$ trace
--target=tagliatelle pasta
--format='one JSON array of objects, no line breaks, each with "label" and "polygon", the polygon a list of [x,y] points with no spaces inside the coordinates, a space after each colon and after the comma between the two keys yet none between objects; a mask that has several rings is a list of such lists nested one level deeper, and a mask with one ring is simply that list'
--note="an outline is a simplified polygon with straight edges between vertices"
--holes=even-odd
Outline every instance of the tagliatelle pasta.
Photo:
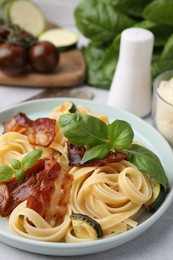
[{"label": "tagliatelle pasta", "polygon": [[[71,242],[73,243],[93,240],[90,238],[77,238],[74,233],[70,216],[73,213],[85,214],[97,221],[101,225],[104,236],[115,235],[125,232],[130,229],[136,227],[137,223],[135,217],[140,211],[143,205],[151,198],[152,194],[151,186],[149,178],[146,174],[142,173],[131,163],[125,160],[104,166],[72,167],[68,165],[67,144],[66,139],[60,129],[58,122],[61,113],[61,105],[50,112],[48,117],[56,120],[55,135],[53,142],[46,148],[40,147],[43,151],[43,157],[53,152],[57,161],[66,172],[73,176],[73,181],[70,194],[70,199],[67,213],[63,221],[60,225],[51,227],[38,213],[27,207],[26,200],[16,207],[9,216],[9,226],[12,231],[18,235],[26,238],[43,241],[51,241],[55,242],[62,241]],[[12,159],[16,158],[20,158],[30,151],[39,147],[30,144],[27,137],[19,133],[9,132],[0,136],[0,165],[9,165]],[[82,114],[89,114],[95,116],[108,123],[108,118],[103,115],[95,115],[89,110],[82,106],[77,106],[77,113]]]},{"label": "tagliatelle pasta", "polygon": [[34,146],[30,144],[27,137],[19,133],[13,132],[8,132],[10,133],[6,133],[0,136],[0,165],[9,165],[12,159],[15,158],[17,159],[22,158],[23,155],[34,149]]},{"label": "tagliatelle pasta", "polygon": [[[52,227],[36,212],[31,209],[26,207],[26,201],[22,203],[17,207],[16,207],[10,216],[9,221],[9,226],[12,231],[18,235],[27,238],[35,240],[44,241],[51,241],[49,242],[61,241],[64,237],[65,236],[70,225],[70,219],[71,209],[69,205],[68,210],[68,212],[64,219],[64,220],[60,225],[56,227]],[[26,220],[28,219],[33,223],[31,224]]]},{"label": "tagliatelle pasta", "polygon": [[[125,223],[124,221],[135,215],[144,203],[150,199],[151,195],[151,188],[148,180],[143,174],[139,172],[135,166],[126,161],[121,161],[123,162],[111,164],[110,166],[96,167],[87,167],[78,169],[76,166],[70,172],[74,178],[74,182],[71,191],[71,197],[70,202],[73,212],[79,212],[90,216],[96,219],[101,225],[105,235],[113,233],[120,233],[124,231],[124,228],[128,229],[130,225],[130,221]],[[137,222],[132,221],[132,227],[136,226]],[[121,230],[119,225],[123,223]]]}]

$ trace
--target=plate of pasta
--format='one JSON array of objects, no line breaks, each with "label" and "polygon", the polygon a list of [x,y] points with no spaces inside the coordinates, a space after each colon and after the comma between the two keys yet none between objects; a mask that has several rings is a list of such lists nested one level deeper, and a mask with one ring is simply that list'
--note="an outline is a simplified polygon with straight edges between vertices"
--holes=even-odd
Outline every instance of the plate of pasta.
[{"label": "plate of pasta", "polygon": [[173,199],[173,179],[172,172],[173,156],[171,148],[162,136],[156,130],[141,119],[127,112],[87,100],[63,98],[50,98],[23,102],[0,112],[0,241],[17,248],[30,252],[48,255],[63,256],[82,255],[100,252],[119,246],[135,238],[146,230],[162,216],[169,207]]}]

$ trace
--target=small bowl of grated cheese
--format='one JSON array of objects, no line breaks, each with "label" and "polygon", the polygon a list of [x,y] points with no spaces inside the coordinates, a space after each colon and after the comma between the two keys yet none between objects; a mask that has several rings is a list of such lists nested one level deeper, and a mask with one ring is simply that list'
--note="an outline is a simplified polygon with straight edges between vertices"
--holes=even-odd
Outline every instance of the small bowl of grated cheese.
[{"label": "small bowl of grated cheese", "polygon": [[158,131],[162,134],[172,147],[173,147],[173,70],[171,70],[165,72],[161,74],[154,80],[153,93],[152,115],[152,117],[154,125]]}]

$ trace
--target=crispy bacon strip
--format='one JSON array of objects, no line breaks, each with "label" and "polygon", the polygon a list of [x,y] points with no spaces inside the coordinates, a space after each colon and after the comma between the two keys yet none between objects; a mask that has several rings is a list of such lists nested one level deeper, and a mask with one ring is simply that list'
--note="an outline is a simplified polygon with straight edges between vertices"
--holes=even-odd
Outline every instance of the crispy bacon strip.
[{"label": "crispy bacon strip", "polygon": [[60,165],[56,162],[54,158],[46,162],[44,175],[38,175],[38,185],[34,191],[28,199],[27,203],[27,207],[31,208],[41,215],[51,226],[57,225],[63,222],[64,217],[67,212],[67,205],[69,201],[70,191],[73,179],[71,174],[67,174],[62,170]]},{"label": "crispy bacon strip", "polygon": [[83,164],[81,164],[82,157],[83,157],[86,150],[85,149],[83,146],[75,146],[72,144],[68,142],[67,146],[68,150],[68,154],[69,164],[71,166],[104,166],[108,164],[118,162],[124,160],[122,159],[127,159],[127,155],[125,152],[121,151],[117,151],[114,153],[110,151],[107,156],[106,158],[100,159],[96,159],[88,161]]},{"label": "crispy bacon strip", "polygon": [[27,136],[28,136],[29,142],[34,145],[38,145],[46,147],[50,145],[55,135],[55,128],[56,120],[48,118],[39,118],[35,120],[33,120],[29,119],[26,115],[22,113],[19,113],[7,121],[3,123],[4,131],[4,133],[9,132],[18,132]]},{"label": "crispy bacon strip", "polygon": [[15,207],[25,200],[27,200],[27,206],[31,208],[37,212],[52,226],[53,226],[62,222],[67,211],[67,206],[69,201],[70,191],[73,179],[71,175],[64,172],[61,167],[52,156],[50,158],[39,160],[36,165],[31,168],[27,170],[26,176],[24,182],[21,184],[18,183],[15,178],[8,182],[0,184],[0,215],[4,217],[9,215]]}]

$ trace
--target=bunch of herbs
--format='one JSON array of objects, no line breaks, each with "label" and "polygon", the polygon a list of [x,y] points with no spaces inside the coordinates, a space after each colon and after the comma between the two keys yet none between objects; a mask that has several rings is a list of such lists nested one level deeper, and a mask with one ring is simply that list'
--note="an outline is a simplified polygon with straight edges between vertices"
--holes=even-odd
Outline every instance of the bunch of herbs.
[{"label": "bunch of herbs", "polygon": [[74,14],[77,27],[82,34],[90,40],[88,46],[82,48],[88,69],[87,80],[87,84],[100,88],[109,89],[114,73],[118,59],[121,33],[124,29],[131,27],[138,27],[147,29],[153,32],[155,38],[152,62],[152,75],[153,79],[159,74],[165,71],[173,68],[173,1],[171,0],[90,0],[82,0],[76,7]]}]

